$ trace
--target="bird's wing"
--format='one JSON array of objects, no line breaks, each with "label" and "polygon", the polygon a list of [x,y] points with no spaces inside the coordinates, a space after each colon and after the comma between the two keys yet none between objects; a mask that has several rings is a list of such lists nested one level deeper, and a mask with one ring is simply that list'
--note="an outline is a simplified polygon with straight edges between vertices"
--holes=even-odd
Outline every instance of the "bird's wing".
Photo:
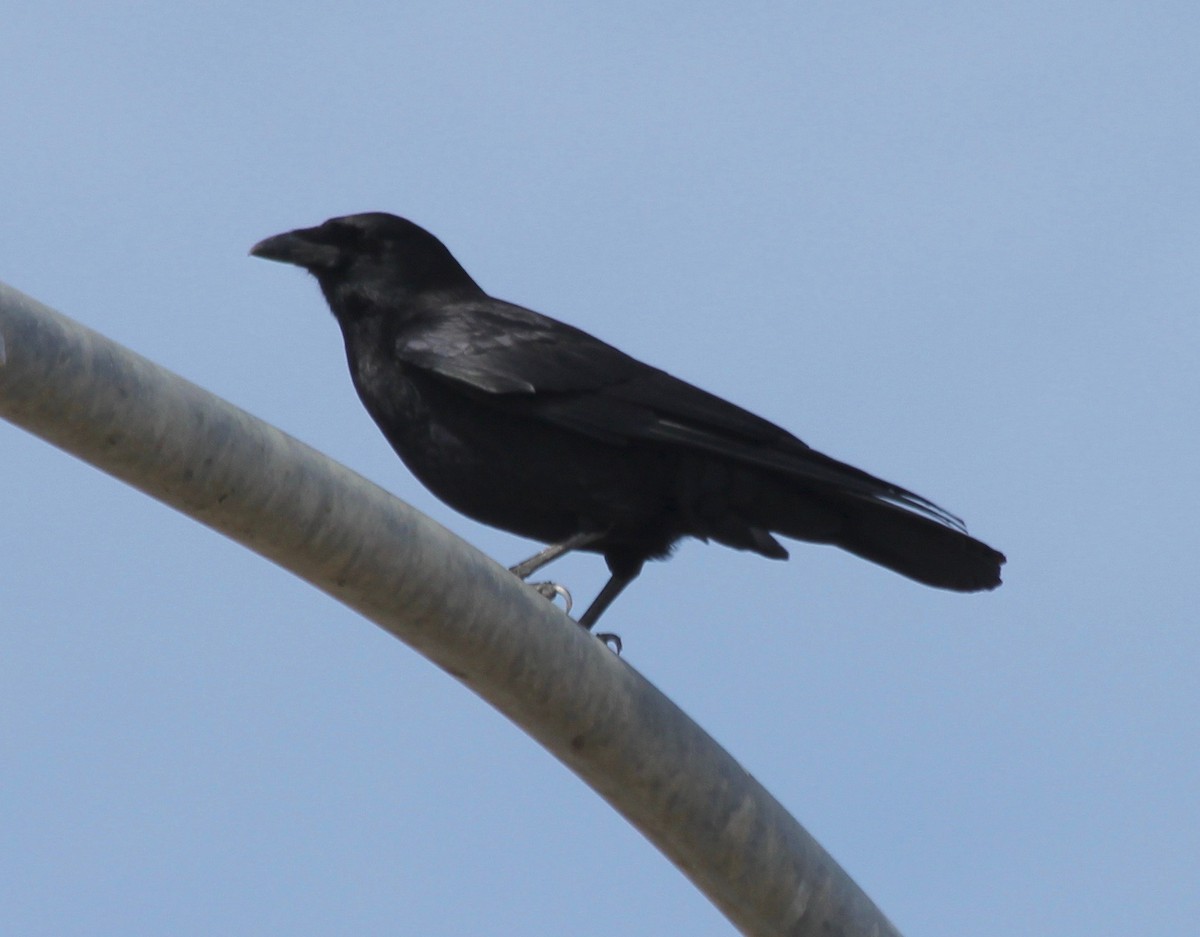
[{"label": "bird's wing", "polygon": [[396,335],[396,355],[406,363],[486,393],[526,395],[593,390],[604,384],[608,374],[622,375],[639,363],[610,346],[580,330],[521,307],[489,299],[440,304],[431,315],[414,315]]},{"label": "bird's wing", "polygon": [[890,502],[962,530],[962,521],[921,496],[817,452],[779,426],[654,367],[645,364],[579,329],[511,304],[489,299],[442,307],[438,316],[398,335],[396,354],[406,363],[472,390],[492,405],[619,445],[641,442],[690,448],[785,475],[797,481],[856,497]]}]

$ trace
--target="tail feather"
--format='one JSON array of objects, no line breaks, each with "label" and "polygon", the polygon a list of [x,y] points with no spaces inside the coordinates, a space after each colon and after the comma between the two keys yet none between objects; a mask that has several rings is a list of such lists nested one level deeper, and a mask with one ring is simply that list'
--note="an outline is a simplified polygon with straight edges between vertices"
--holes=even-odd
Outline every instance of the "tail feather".
[{"label": "tail feather", "polygon": [[833,486],[788,486],[777,478],[764,483],[750,521],[753,525],[790,538],[834,545],[926,585],[962,592],[992,590],[1001,584],[1000,570],[1006,556],[935,515],[896,504],[886,491],[873,498],[838,490]]},{"label": "tail feather", "polygon": [[884,503],[861,502],[848,507],[844,531],[835,543],[843,549],[893,570],[907,577],[931,586],[965,592],[992,590],[1001,584],[1000,568],[1006,560],[1004,555],[966,533]]}]

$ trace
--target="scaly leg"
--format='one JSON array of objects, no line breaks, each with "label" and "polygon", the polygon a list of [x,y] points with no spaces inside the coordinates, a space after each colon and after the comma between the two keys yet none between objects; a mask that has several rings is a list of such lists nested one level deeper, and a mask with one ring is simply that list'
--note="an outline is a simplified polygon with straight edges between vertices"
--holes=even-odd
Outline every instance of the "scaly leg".
[{"label": "scaly leg", "polygon": [[528,559],[509,568],[511,572],[523,581],[533,573],[569,552],[583,547],[598,540],[602,535],[598,533],[579,533],[558,544],[550,545]]}]

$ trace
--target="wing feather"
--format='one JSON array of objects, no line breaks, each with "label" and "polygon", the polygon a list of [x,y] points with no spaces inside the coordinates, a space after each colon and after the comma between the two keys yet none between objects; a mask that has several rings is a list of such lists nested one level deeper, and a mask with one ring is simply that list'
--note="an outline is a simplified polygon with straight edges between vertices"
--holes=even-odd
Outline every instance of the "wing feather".
[{"label": "wing feather", "polygon": [[576,328],[515,305],[487,300],[463,302],[398,334],[395,353],[405,362],[484,396],[494,405],[617,445],[640,443],[684,446],[789,477],[795,482],[867,500],[885,501],[962,531],[962,520],[919,495],[817,452],[777,425],[634,358]]}]

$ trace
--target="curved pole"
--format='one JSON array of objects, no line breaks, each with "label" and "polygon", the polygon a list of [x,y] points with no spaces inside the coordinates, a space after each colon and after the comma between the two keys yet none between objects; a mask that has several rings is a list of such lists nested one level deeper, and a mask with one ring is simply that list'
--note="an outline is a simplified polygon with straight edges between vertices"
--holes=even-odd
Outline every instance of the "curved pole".
[{"label": "curved pole", "polygon": [[239,542],[321,589],[422,653],[510,718],[585,781],[648,838],[745,934],[882,936],[899,934],[854,882],[770,794],[685,714],[631,667],[514,576],[432,521],[356,474],[259,419],[0,283],[0,416]]}]

